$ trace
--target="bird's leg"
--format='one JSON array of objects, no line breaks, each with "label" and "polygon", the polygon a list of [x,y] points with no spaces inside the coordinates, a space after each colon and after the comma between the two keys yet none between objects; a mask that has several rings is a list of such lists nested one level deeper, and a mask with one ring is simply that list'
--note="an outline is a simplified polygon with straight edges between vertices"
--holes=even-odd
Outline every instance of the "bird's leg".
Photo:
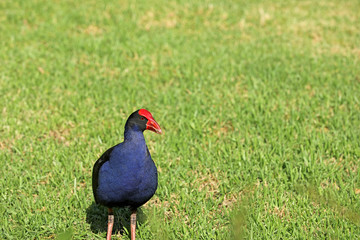
[{"label": "bird's leg", "polygon": [[130,223],[131,233],[131,240],[135,240],[135,236],[136,224],[136,212],[137,212],[136,208],[132,210],[132,213],[130,217],[130,221],[131,225]]},{"label": "bird's leg", "polygon": [[107,238],[105,239],[110,240],[111,240],[112,231],[114,223],[114,217],[112,208],[109,208],[108,211],[108,223]]}]

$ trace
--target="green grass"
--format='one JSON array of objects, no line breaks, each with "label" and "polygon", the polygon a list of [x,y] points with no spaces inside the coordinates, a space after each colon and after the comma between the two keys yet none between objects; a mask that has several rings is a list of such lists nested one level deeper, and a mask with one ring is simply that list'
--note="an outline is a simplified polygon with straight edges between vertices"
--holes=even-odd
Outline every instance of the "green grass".
[{"label": "green grass", "polygon": [[[0,2],[0,173],[0,239],[86,239],[103,239],[106,234],[106,209],[94,205],[91,187],[91,172],[93,164],[104,150],[122,141],[123,127],[128,115],[138,108],[148,108],[166,133],[161,136],[146,131],[147,143],[159,170],[159,186],[155,196],[141,210],[137,232],[139,239],[249,239],[360,239],[360,233],[360,78],[360,5],[358,1],[236,1],[232,0],[218,1],[84,1],[6,0]],[[127,210],[117,210],[115,239],[128,239],[129,216]]]}]

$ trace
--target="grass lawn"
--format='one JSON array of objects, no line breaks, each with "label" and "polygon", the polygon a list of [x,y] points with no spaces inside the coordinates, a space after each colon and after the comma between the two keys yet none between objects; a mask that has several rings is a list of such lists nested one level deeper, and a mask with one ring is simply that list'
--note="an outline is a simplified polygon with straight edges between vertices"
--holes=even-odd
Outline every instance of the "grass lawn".
[{"label": "grass lawn", "polygon": [[[0,6],[0,239],[103,239],[106,235],[107,209],[94,204],[91,186],[91,172],[94,163],[106,149],[122,141],[124,124],[129,114],[140,108],[148,108],[165,132],[162,136],[149,132],[145,134],[150,151],[159,171],[159,187],[154,197],[141,209],[137,235],[139,239],[301,239],[360,239],[360,4],[358,0],[282,1],[207,0],[201,1],[94,0],[84,1],[56,0],[2,0]],[[116,210],[114,239],[129,239],[129,210]]]}]

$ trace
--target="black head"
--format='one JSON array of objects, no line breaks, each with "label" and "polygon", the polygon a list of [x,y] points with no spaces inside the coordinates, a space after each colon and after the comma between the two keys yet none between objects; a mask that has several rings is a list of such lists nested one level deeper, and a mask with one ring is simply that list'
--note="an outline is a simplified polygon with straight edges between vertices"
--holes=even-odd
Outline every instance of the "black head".
[{"label": "black head", "polygon": [[125,128],[135,128],[141,131],[150,130],[160,134],[162,133],[162,131],[159,125],[154,119],[151,113],[145,109],[139,109],[131,114],[128,119],[126,123]]}]

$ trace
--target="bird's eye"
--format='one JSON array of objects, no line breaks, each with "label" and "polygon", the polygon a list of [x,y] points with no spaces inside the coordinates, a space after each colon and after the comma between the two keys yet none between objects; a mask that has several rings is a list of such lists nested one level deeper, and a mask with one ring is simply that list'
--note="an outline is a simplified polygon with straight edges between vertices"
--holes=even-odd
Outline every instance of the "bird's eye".
[{"label": "bird's eye", "polygon": [[144,120],[146,118],[142,117],[141,116],[141,120]]}]

